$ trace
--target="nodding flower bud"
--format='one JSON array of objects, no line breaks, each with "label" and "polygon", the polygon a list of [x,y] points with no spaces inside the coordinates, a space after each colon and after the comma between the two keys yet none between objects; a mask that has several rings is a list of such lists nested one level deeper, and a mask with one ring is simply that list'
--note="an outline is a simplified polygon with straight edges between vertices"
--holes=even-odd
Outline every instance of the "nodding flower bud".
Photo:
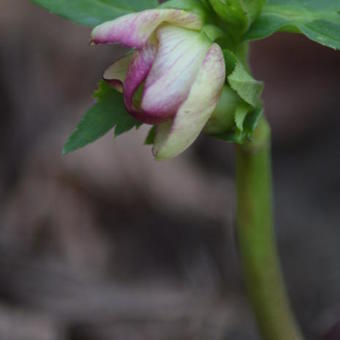
[{"label": "nodding flower bud", "polygon": [[111,84],[114,88],[123,93],[125,106],[128,112],[138,120],[144,123],[156,125],[156,132],[153,151],[157,159],[165,159],[173,157],[185,150],[196,139],[211,117],[219,100],[225,81],[226,73],[223,53],[219,45],[210,40],[203,30],[203,17],[196,13],[177,9],[166,9],[162,8],[133,13],[105,23],[95,28],[92,33],[92,43],[97,44],[119,43],[134,49],[132,53],[117,61],[104,72],[104,79]]}]

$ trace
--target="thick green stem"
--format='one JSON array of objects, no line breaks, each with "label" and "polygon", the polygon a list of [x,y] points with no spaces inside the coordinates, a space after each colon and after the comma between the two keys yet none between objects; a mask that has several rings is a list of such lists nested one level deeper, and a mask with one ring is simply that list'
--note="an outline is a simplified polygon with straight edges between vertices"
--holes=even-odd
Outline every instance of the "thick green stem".
[{"label": "thick green stem", "polygon": [[260,123],[255,134],[254,140],[246,145],[236,147],[237,197],[238,208],[237,213],[237,231],[247,291],[261,333],[264,340],[302,340],[303,338],[292,314],[281,272],[273,227],[272,186],[270,149],[270,128],[264,118]]}]

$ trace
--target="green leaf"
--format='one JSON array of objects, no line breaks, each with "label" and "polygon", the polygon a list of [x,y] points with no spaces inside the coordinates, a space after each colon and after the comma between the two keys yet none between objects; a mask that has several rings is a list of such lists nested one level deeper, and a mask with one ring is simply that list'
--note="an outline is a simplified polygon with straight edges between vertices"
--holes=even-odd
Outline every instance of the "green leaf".
[{"label": "green leaf", "polygon": [[263,83],[256,80],[251,76],[242,63],[236,56],[234,53],[228,50],[224,50],[224,55],[226,63],[227,75],[227,80],[231,88],[236,91],[241,98],[243,100],[252,107],[255,108],[261,105],[261,96],[263,89]]},{"label": "green leaf", "polygon": [[235,118],[234,118],[236,126],[237,129],[242,132],[244,131],[244,125],[247,115],[251,110],[251,109],[248,104],[243,103],[241,104],[240,104],[236,110],[235,114]]},{"label": "green leaf", "polygon": [[227,76],[227,81],[230,87],[237,93],[240,98],[239,102],[234,110],[233,117],[234,121],[232,127],[225,132],[216,134],[213,135],[217,138],[241,144],[251,140],[259,119],[263,113],[261,100],[261,96],[263,89],[263,84],[252,77],[243,64],[231,50],[223,50],[226,64]]},{"label": "green leaf", "polygon": [[202,14],[202,9],[206,6],[204,2],[197,0],[170,0],[165,2],[164,2],[158,7],[161,8],[171,8],[184,10],[189,11],[200,11]]},{"label": "green leaf", "polygon": [[139,11],[147,9],[154,8],[158,6],[158,0],[120,0],[118,1],[122,4],[126,4],[128,5],[135,10]]},{"label": "green leaf", "polygon": [[85,146],[101,137],[115,127],[115,137],[141,124],[137,121],[126,112],[121,94],[117,92],[112,88],[105,81],[101,81],[97,90],[94,95],[96,102],[85,114],[81,121],[66,143],[63,150],[63,154],[66,154]]},{"label": "green leaf", "polygon": [[244,133],[246,133],[247,137],[251,139],[252,136],[257,126],[260,119],[263,115],[264,114],[263,109],[264,108],[260,107],[256,109],[249,114],[247,116],[244,122],[243,129],[244,127]]},{"label": "green leaf", "polygon": [[[240,144],[243,144],[247,142],[251,141],[254,132],[258,124],[259,120],[263,114],[263,108],[258,108],[249,112],[245,107],[240,106],[236,113],[235,118],[236,124],[233,130],[229,131],[229,132],[213,136],[219,139]],[[243,121],[236,121],[240,119]]]},{"label": "green leaf", "polygon": [[156,7],[158,3],[157,0],[78,0],[32,0],[32,2],[41,6],[53,13],[61,16],[81,24],[89,26],[95,26],[109,20],[112,20],[120,16],[148,8]]},{"label": "green leaf", "polygon": [[199,6],[210,7],[209,2],[209,0],[166,0],[164,1],[158,1],[162,4],[159,5],[159,7],[172,8],[186,9],[196,7],[194,6]]},{"label": "green leaf", "polygon": [[310,39],[323,45],[329,47],[336,49],[340,49],[340,0],[269,0],[263,8],[261,15],[254,23],[244,38],[249,40],[262,39],[278,31],[293,32],[297,32],[302,33]]},{"label": "green leaf", "polygon": [[155,140],[156,134],[156,126],[153,126],[149,131],[144,143],[146,145],[153,145]]}]

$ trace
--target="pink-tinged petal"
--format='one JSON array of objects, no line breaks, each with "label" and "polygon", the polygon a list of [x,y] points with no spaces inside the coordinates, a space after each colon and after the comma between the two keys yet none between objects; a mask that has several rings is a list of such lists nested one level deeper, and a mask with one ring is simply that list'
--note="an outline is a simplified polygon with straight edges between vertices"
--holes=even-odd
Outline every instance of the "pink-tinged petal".
[{"label": "pink-tinged petal", "polygon": [[198,32],[168,25],[160,27],[157,31],[157,35],[159,43],[158,48],[157,55],[146,81],[141,105],[142,109],[150,115],[166,118],[170,118],[174,116],[181,104],[185,101],[210,46],[209,41]]},{"label": "pink-tinged petal", "polygon": [[137,119],[147,123],[153,124],[159,122],[147,117],[137,106],[136,108],[133,101],[135,93],[138,89],[142,85],[148,74],[152,66],[155,57],[156,51],[155,46],[151,45],[147,45],[146,47],[135,53],[129,67],[124,83],[124,88],[123,92],[125,105],[129,113],[130,113]]},{"label": "pink-tinged petal", "polygon": [[159,125],[156,134],[154,147],[153,151],[156,159],[168,159],[176,156],[190,146],[200,133],[209,119],[216,106],[225,81],[225,64],[222,50],[217,44],[213,44],[209,50],[205,58],[187,99],[182,105],[176,115],[172,123],[166,122]]},{"label": "pink-tinged petal", "polygon": [[129,67],[130,64],[133,58],[133,54],[130,54],[118,60],[114,63],[108,68],[105,71],[103,75],[103,79],[106,81],[119,92],[123,93],[123,84],[125,80]]},{"label": "pink-tinged petal", "polygon": [[102,24],[93,29],[91,36],[92,42],[96,44],[103,43],[119,43],[134,48],[141,48],[145,45],[152,34],[161,23],[167,23],[193,30],[199,30],[203,25],[202,18],[196,14],[181,10],[173,9],[152,9],[126,15],[119,18]]}]

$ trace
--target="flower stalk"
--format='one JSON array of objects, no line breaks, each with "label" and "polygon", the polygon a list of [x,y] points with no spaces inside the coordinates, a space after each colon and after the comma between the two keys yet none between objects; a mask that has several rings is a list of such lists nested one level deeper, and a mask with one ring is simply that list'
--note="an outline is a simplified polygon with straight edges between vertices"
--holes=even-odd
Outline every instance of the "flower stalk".
[{"label": "flower stalk", "polygon": [[252,142],[236,146],[236,175],[237,197],[237,232],[241,257],[248,296],[253,309],[260,332],[264,340],[302,340],[303,337],[292,313],[281,271],[273,227],[272,186],[270,143],[271,137],[269,125],[264,118],[260,121]]}]

